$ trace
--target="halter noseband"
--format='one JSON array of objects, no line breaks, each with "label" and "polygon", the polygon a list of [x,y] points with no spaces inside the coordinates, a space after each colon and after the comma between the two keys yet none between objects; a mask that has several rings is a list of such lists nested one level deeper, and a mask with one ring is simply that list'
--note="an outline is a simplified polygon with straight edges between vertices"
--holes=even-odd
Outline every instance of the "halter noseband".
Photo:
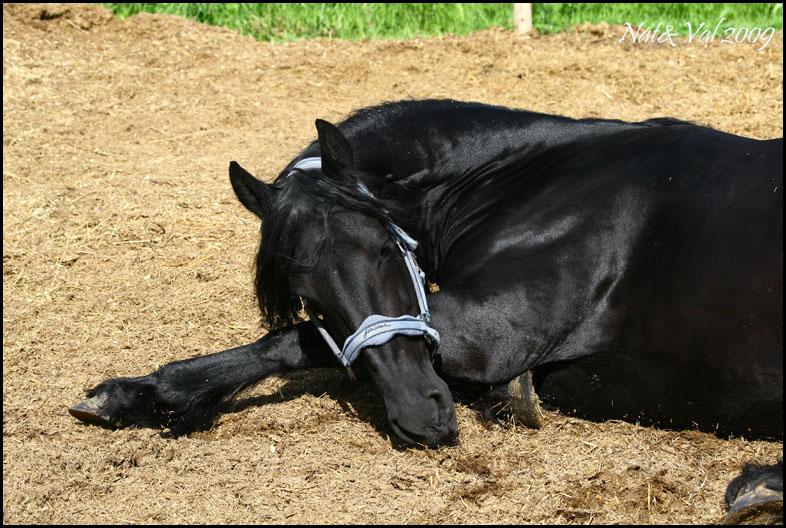
[{"label": "halter noseband", "polygon": [[[430,316],[426,300],[425,283],[425,274],[418,266],[413,253],[419,244],[403,230],[389,219],[385,219],[384,227],[401,252],[416,294],[419,308],[419,316],[403,315],[395,318],[376,314],[368,316],[353,334],[348,337],[340,349],[321,321],[307,305],[306,312],[317,329],[343,366],[347,368],[350,377],[356,379],[351,368],[352,363],[356,360],[361,350],[370,346],[378,346],[386,343],[397,335],[422,336],[426,339],[433,362],[440,342],[439,332],[429,326]],[[321,169],[321,158],[317,157],[303,158],[292,167],[292,171],[296,170]],[[367,195],[373,196],[363,183],[358,182],[358,188]]]}]

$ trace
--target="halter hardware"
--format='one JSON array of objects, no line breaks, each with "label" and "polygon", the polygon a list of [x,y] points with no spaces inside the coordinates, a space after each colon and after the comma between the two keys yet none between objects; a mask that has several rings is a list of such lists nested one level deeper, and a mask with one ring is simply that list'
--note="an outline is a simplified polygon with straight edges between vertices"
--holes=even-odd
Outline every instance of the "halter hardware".
[{"label": "halter hardware", "polygon": [[[419,244],[403,230],[389,219],[384,222],[384,227],[401,252],[417,297],[419,309],[419,316],[406,315],[391,317],[374,314],[367,317],[353,334],[346,339],[341,349],[313,311],[307,305],[305,311],[336,357],[347,370],[350,377],[356,380],[351,366],[363,349],[370,346],[378,346],[386,343],[397,335],[417,336],[421,335],[425,338],[430,349],[431,361],[435,359],[440,341],[439,333],[429,325],[430,317],[426,299],[425,282],[425,273],[419,268],[413,253]],[[296,170],[321,169],[321,157],[309,157],[301,160],[295,164],[289,174]],[[358,188],[367,195],[373,196],[363,183],[358,182]]]}]

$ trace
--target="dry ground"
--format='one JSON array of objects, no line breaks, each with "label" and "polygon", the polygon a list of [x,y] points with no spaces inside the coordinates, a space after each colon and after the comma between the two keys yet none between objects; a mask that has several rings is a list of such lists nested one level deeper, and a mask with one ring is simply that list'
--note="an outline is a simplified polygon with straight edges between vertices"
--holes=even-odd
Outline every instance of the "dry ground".
[{"label": "dry ground", "polygon": [[713,523],[722,519],[724,487],[748,458],[771,460],[782,453],[782,442],[724,440],[693,431],[660,431],[624,423],[592,423],[550,412],[541,431],[485,423],[472,407],[457,405],[461,444],[435,450],[405,449],[392,440],[381,403],[370,384],[350,384],[341,372],[318,371],[271,378],[249,393],[245,409],[223,416],[213,430],[178,439],[163,438],[156,430],[109,430],[80,424],[65,412],[88,388],[108,377],[146,374],[164,363],[247,343],[263,335],[252,291],[252,266],[259,224],[234,198],[227,176],[228,161],[235,159],[266,180],[274,176],[315,134],[315,117],[337,121],[355,108],[394,99],[435,97],[473,100],[577,117],[594,116],[635,120],[670,115],[759,139],[783,136],[783,32],[762,52],[750,44],[620,44],[621,28],[595,25],[575,34],[523,38],[498,29],[460,37],[377,42],[311,41],[267,45],[230,31],[169,16],[138,15],[122,22],[95,5],[3,5],[3,522],[8,523]]}]

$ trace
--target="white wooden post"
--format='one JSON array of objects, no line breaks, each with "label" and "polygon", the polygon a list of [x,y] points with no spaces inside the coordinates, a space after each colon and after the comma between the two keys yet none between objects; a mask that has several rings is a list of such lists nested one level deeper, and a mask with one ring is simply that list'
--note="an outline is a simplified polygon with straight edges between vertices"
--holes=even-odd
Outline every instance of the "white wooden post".
[{"label": "white wooden post", "polygon": [[514,28],[516,34],[524,34],[529,33],[532,29],[532,3],[514,3]]}]

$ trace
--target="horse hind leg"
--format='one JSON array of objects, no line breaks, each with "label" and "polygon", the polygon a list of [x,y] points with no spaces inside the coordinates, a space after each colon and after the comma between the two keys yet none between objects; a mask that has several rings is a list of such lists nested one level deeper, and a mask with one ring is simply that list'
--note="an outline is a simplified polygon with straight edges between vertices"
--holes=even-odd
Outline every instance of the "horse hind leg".
[{"label": "horse hind leg", "polygon": [[783,524],[783,464],[781,458],[776,465],[765,465],[754,463],[749,463],[745,465],[740,475],[733,480],[729,485],[726,492],[725,501],[729,510],[724,520],[724,524],[763,524],[770,525]]}]

